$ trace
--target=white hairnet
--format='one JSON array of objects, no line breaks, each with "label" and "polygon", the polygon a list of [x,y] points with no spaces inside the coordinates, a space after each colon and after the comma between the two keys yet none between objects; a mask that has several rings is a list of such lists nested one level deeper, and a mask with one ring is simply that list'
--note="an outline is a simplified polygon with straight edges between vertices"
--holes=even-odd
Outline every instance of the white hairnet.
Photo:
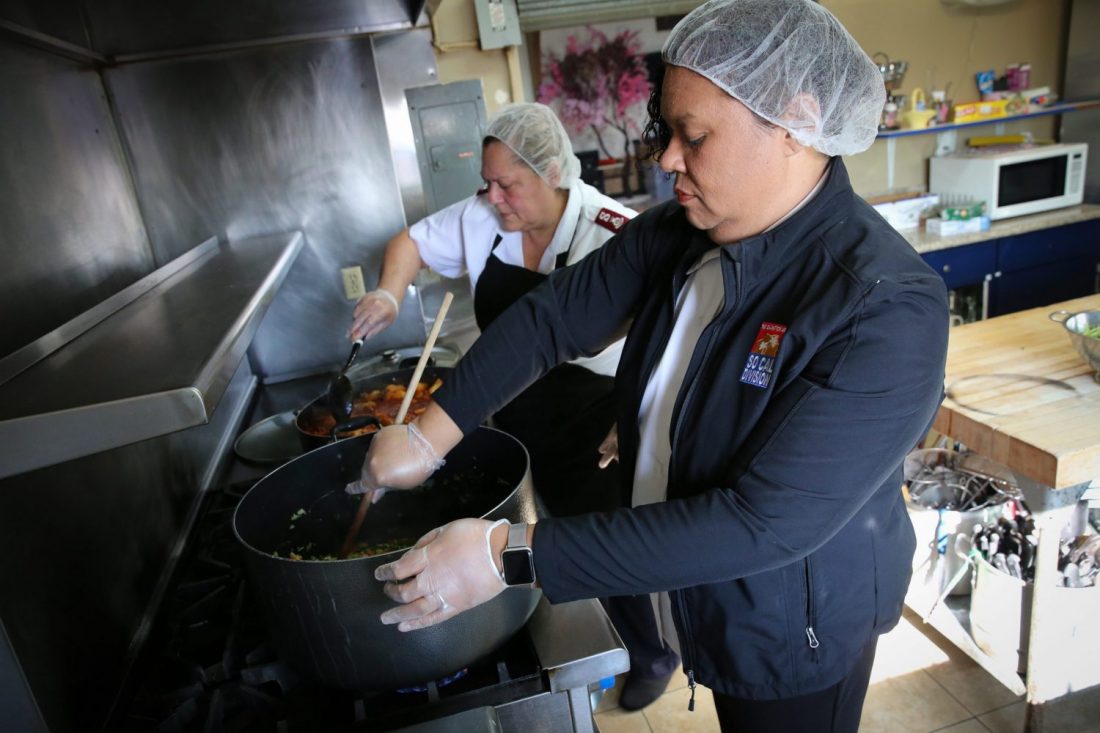
[{"label": "white hairnet", "polygon": [[509,148],[551,187],[567,189],[579,178],[581,168],[579,160],[573,152],[570,140],[562,124],[550,107],[539,103],[517,103],[502,107],[490,122],[485,138],[497,139]]},{"label": "white hairnet", "polygon": [[689,13],[672,30],[662,51],[664,62],[698,72],[765,119],[788,130],[798,142],[831,156],[856,154],[868,148],[874,140],[885,99],[885,86],[878,68],[834,16],[812,0],[710,0]]}]

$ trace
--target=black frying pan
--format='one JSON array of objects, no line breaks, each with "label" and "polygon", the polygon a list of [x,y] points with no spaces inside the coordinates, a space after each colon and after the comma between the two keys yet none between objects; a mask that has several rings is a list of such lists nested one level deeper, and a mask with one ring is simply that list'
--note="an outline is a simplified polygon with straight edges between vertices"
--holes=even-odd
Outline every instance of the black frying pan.
[{"label": "black frying pan", "polygon": [[[354,436],[364,428],[378,425],[378,421],[370,416],[353,416],[346,421],[335,423],[325,395],[320,395],[309,403],[298,412],[294,421],[304,450],[312,450],[338,439]],[[388,385],[397,384],[407,387],[415,369],[407,368],[373,375],[361,380],[356,380],[353,384],[355,395],[384,388]],[[445,381],[452,370],[448,367],[427,366],[424,371],[420,381],[431,385],[437,378]]]}]

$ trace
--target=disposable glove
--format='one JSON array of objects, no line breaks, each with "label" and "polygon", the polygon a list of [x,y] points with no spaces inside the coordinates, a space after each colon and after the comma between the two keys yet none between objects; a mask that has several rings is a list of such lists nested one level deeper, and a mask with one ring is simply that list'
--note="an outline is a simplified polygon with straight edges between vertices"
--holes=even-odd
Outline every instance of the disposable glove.
[{"label": "disposable glove", "polygon": [[397,318],[399,305],[395,297],[385,289],[375,289],[365,295],[357,302],[353,317],[353,324],[349,332],[349,339],[367,339],[389,327]]},{"label": "disposable glove", "polygon": [[601,457],[598,462],[599,468],[607,468],[611,462],[618,462],[619,458],[618,449],[617,423],[612,425],[611,429],[606,437],[599,446],[598,451]]},{"label": "disposable glove", "polygon": [[402,604],[383,613],[380,618],[384,624],[397,624],[400,631],[405,632],[434,625],[494,598],[506,587],[492,554],[490,535],[493,529],[502,524],[508,524],[507,520],[490,521],[481,519],[466,518],[454,521],[426,534],[398,560],[379,567],[375,570],[375,578],[386,582],[383,590],[389,598]]},{"label": "disposable glove", "polygon": [[378,501],[384,492],[379,489],[410,489],[422,484],[446,462],[437,455],[432,445],[422,434],[414,423],[386,426],[375,434],[363,463],[360,480],[348,484],[344,490],[350,494],[360,494],[374,490],[373,501]]}]

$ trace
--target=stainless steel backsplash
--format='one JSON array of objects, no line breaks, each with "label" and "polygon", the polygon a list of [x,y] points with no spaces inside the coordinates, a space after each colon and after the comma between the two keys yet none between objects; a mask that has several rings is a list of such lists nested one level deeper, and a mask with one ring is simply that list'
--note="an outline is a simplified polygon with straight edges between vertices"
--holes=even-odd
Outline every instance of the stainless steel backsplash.
[{"label": "stainless steel backsplash", "polygon": [[[273,380],[329,368],[346,355],[345,332],[353,305],[342,293],[339,268],[361,264],[369,287],[374,284],[384,243],[405,224],[405,195],[418,189],[409,158],[403,88],[436,82],[429,32],[411,28],[423,9],[423,0],[235,3],[44,0],[0,3],[0,348],[2,357],[47,333],[212,235],[234,238],[287,230],[303,230],[306,244],[208,425],[3,479],[0,488],[0,719],[21,729],[98,730],[142,635],[202,492],[210,484],[259,378]],[[425,323],[416,297],[407,299],[398,323],[371,350],[423,342]],[[404,28],[373,37],[365,31]],[[378,57],[397,51],[400,61]]]}]

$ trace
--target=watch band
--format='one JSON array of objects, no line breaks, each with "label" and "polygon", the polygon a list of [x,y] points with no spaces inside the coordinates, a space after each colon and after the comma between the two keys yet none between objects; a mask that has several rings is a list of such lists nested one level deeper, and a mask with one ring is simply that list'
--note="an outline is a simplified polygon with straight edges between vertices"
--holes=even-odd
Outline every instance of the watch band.
[{"label": "watch band", "polygon": [[517,523],[515,524],[510,524],[508,532],[507,549],[519,549],[528,547],[526,536],[527,527],[525,523]]},{"label": "watch band", "polygon": [[501,556],[502,577],[507,586],[529,586],[535,583],[535,574],[532,549],[527,545],[527,523],[519,523],[509,525],[507,544]]}]

